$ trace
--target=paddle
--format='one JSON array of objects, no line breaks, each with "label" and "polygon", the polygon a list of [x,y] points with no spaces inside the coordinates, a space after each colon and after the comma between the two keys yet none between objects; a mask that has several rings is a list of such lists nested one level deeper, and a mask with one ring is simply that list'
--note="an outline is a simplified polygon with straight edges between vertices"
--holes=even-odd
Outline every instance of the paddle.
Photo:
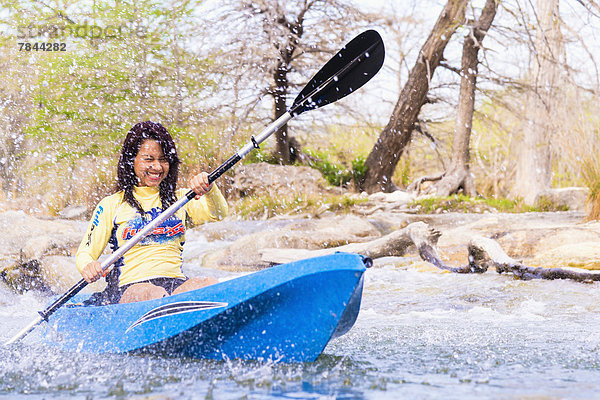
[{"label": "paddle", "polygon": [[[276,131],[294,117],[307,111],[321,107],[334,102],[348,95],[361,87],[373,77],[380,69],[383,63],[385,52],[383,42],[379,34],[373,30],[369,30],[360,34],[351,41],[332,58],[321,69],[306,85],[296,98],[288,111],[267,127],[225,162],[209,174],[209,183],[213,182]],[[119,259],[130,249],[159,225],[196,196],[195,192],[190,190],[186,195],[169,207],[147,225],[124,245],[108,257],[101,265],[107,273],[112,267],[113,263]],[[82,279],[57,300],[44,310],[39,312],[40,316],[4,344],[9,345],[21,339],[68,301],[86,286],[87,282]]]}]

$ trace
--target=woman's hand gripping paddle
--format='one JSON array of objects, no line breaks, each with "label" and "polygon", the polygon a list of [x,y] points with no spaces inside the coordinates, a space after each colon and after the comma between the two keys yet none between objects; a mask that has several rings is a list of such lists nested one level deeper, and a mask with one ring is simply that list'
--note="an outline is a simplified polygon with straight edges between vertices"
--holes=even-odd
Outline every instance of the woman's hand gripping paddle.
[{"label": "woman's hand gripping paddle", "polygon": [[[321,107],[334,102],[350,94],[360,88],[378,72],[383,64],[385,51],[383,42],[379,34],[373,30],[368,30],[360,34],[351,41],[323,66],[319,72],[309,81],[297,97],[288,111],[272,123],[226,161],[209,175],[209,183],[213,182],[276,131],[294,117],[307,111]],[[116,251],[102,263],[102,268],[107,272],[112,268],[112,264],[122,257],[125,253],[188,202],[197,195],[191,189],[187,194],[164,211],[147,225],[124,245]],[[39,312],[40,316],[4,344],[8,345],[18,341],[24,337],[86,286],[87,282],[83,279],[74,286],[46,309]]]}]

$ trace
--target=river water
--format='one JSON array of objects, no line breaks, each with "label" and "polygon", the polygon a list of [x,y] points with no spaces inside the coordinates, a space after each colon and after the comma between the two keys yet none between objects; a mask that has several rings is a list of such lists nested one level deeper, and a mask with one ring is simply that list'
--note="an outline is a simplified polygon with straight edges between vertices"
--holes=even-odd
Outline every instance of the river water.
[{"label": "river water", "polygon": [[[430,399],[531,399],[600,399],[600,285],[564,281],[522,281],[492,272],[480,275],[422,272],[382,262],[367,271],[362,307],[356,324],[348,334],[331,342],[316,363],[280,364],[240,361],[215,361],[184,359],[168,359],[145,355],[98,355],[56,352],[35,341],[35,333],[22,343],[8,348],[0,346],[0,398],[21,399],[96,398],[137,399],[389,399],[407,398]],[[48,300],[46,295],[30,292],[18,296],[0,283],[0,340],[4,342],[32,319]],[[197,234],[186,243],[189,275],[206,272],[195,261],[204,249],[225,244],[217,242],[209,243]]]}]

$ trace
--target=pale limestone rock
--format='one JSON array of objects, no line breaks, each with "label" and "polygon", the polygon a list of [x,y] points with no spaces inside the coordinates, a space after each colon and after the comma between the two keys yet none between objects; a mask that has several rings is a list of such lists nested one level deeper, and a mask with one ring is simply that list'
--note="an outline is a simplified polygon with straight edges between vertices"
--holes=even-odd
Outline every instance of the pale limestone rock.
[{"label": "pale limestone rock", "polygon": [[[37,279],[41,276],[33,276],[30,274],[37,274],[43,264],[42,258],[53,255],[72,256],[74,251],[84,234],[87,224],[82,222],[47,219],[42,219],[31,216],[22,211],[9,210],[0,213],[0,229],[3,233],[0,237],[0,273],[6,277],[9,284],[13,282],[22,288],[24,283],[29,279]],[[18,268],[23,268],[21,276]]]},{"label": "pale limestone rock", "polygon": [[542,200],[549,201],[549,202],[558,206],[566,206],[570,210],[585,211],[586,207],[586,203],[589,195],[589,189],[584,187],[567,187],[563,188],[557,188],[549,190],[539,194],[536,198],[534,204]]},{"label": "pale limestone rock", "polygon": [[402,203],[406,204],[410,203],[415,200],[415,196],[412,193],[400,190],[395,191],[390,193],[378,192],[372,194],[368,197],[370,201],[382,202],[393,203]]},{"label": "pale limestone rock", "polygon": [[528,262],[531,266],[542,267],[556,267],[560,268],[565,267],[570,267],[581,268],[589,270],[600,270],[600,241],[583,242],[566,244],[549,249],[544,252],[537,254],[533,259]]},{"label": "pale limestone rock", "polygon": [[313,195],[317,195],[326,190],[327,185],[320,172],[310,167],[301,167],[281,165],[274,165],[266,163],[257,163],[253,164],[243,165],[235,168],[235,191],[239,197],[254,195],[267,195],[273,197],[291,198],[296,196]]},{"label": "pale limestone rock", "polygon": [[380,236],[379,231],[370,223],[366,220],[352,215],[345,215],[316,219],[305,219],[292,222],[283,227],[255,233],[241,237],[226,248],[220,249],[206,255],[203,261],[204,267],[233,270],[243,270],[259,268],[267,265],[261,258],[259,250],[263,248],[289,248],[313,250],[340,246],[355,242],[362,242],[374,239]]}]

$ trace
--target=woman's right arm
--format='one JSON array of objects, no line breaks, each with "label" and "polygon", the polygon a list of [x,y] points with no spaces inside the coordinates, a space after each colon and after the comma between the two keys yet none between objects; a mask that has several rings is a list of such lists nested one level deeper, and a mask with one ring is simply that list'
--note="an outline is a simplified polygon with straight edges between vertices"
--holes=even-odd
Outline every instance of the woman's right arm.
[{"label": "woman's right arm", "polygon": [[92,261],[85,266],[81,272],[82,277],[86,280],[87,283],[92,283],[100,279],[103,275],[103,271],[100,262],[96,261]]},{"label": "woman's right arm", "polygon": [[113,227],[113,208],[109,197],[102,200],[95,209],[86,233],[81,242],[76,255],[76,265],[82,276],[89,284],[99,279],[102,275],[102,271],[101,264],[97,260],[104,250],[109,240]]}]

